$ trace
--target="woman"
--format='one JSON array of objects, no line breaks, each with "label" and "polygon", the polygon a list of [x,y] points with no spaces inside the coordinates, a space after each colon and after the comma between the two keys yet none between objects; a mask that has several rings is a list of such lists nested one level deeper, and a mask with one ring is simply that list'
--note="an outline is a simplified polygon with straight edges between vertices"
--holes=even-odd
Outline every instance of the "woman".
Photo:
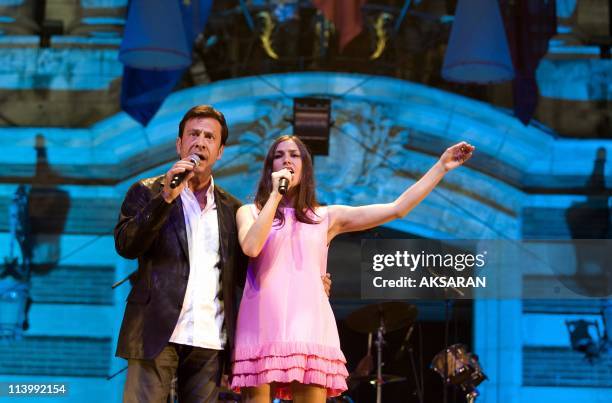
[{"label": "woman", "polygon": [[[345,232],[365,230],[404,216],[425,198],[448,171],[457,167],[471,157],[474,147],[464,142],[455,145],[446,150],[439,160],[420,180],[409,188],[392,203],[352,207],[338,205],[323,207],[316,202],[312,160],[304,144],[296,136],[282,136],[273,143],[266,157],[254,204],[242,206],[237,212],[238,237],[244,253],[251,258],[237,323],[232,388],[242,393],[243,402],[268,402],[273,398],[292,399],[297,403],[325,402],[326,398],[341,394],[346,388],[346,360],[340,349],[339,339],[334,317],[320,278],[326,271],[328,245],[335,236]],[[282,177],[290,183],[284,196],[279,193],[279,183]]]}]

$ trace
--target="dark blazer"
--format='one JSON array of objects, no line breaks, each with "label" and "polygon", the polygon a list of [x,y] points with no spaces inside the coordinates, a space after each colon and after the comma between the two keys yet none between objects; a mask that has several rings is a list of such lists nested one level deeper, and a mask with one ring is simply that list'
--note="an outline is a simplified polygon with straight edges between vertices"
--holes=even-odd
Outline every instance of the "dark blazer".
[{"label": "dark blazer", "polygon": [[[128,359],[151,359],[156,357],[168,343],[179,317],[186,290],[189,273],[188,246],[182,205],[180,196],[168,205],[161,196],[164,176],[141,180],[134,184],[129,190],[122,205],[119,220],[114,230],[115,246],[120,256],[130,259],[138,259],[138,270],[132,279],[133,287],[129,294],[119,337],[116,355]],[[215,185],[214,194],[219,225],[221,282],[227,340],[226,348],[229,353],[233,347],[237,309],[237,286],[242,287],[245,281],[247,260],[238,243],[235,216],[241,202]]]}]

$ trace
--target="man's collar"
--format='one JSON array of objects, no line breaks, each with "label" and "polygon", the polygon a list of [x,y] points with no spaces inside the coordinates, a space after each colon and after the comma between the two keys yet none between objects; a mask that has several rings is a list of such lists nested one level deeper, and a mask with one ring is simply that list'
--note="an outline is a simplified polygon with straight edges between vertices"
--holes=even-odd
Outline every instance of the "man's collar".
[{"label": "man's collar", "polygon": [[207,190],[206,196],[208,200],[213,200],[214,198],[214,180],[212,176],[210,178],[210,183]]},{"label": "man's collar", "polygon": [[[212,195],[214,191],[214,179],[211,175],[209,184],[207,188],[206,195],[207,197]],[[195,194],[195,192],[188,186],[185,188],[189,188],[190,191]]]}]

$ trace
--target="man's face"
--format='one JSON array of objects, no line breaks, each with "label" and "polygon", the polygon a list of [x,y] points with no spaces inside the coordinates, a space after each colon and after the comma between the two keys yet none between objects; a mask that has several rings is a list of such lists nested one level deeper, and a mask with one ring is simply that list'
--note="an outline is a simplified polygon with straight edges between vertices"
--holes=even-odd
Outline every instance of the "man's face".
[{"label": "man's face", "polygon": [[200,164],[195,170],[196,175],[205,173],[211,174],[214,163],[221,158],[224,148],[221,144],[221,125],[215,118],[193,118],[186,122],[183,132],[182,137],[177,138],[176,143],[177,152],[182,160],[183,159],[193,154],[199,155],[200,160]]}]

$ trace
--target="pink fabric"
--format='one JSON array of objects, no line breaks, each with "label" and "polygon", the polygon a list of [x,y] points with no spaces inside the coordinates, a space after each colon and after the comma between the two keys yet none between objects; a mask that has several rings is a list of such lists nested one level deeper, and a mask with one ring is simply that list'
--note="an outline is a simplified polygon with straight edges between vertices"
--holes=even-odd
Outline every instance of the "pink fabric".
[{"label": "pink fabric", "polygon": [[[277,398],[292,399],[288,383],[293,381],[324,386],[329,397],[337,396],[347,389],[346,381],[347,375],[346,360],[341,350],[334,316],[320,278],[326,272],[328,216],[325,207],[317,210],[319,224],[313,225],[297,222],[292,209],[284,208],[285,222],[283,227],[274,224],[260,256],[250,260],[245,288],[238,316],[232,383],[232,389],[239,392],[241,387],[254,386],[274,382],[285,384],[277,389]],[[257,213],[252,205],[253,213]]]}]

